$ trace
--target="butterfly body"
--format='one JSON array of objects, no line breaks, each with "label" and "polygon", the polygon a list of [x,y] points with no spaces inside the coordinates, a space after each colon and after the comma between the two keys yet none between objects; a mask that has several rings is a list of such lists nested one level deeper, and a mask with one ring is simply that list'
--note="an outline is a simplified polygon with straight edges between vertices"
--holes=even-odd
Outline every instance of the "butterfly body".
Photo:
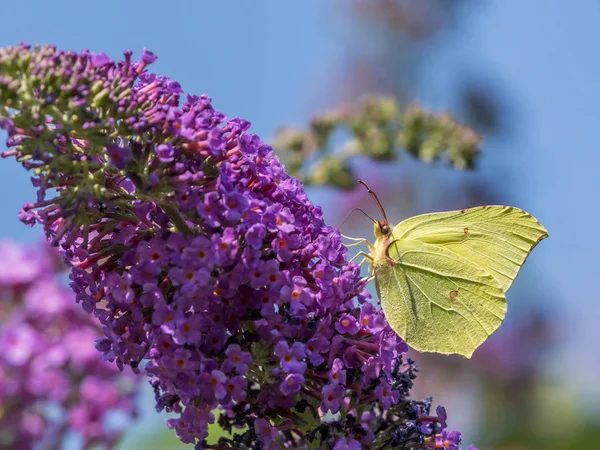
[{"label": "butterfly body", "polygon": [[468,357],[500,326],[506,314],[505,294],[533,247],[548,234],[545,229],[530,215],[520,209],[507,206],[486,206],[474,208],[416,216],[391,227],[386,219],[375,222],[375,242],[367,244],[371,254],[367,255],[381,305],[391,327],[412,347],[420,351],[462,355]]}]

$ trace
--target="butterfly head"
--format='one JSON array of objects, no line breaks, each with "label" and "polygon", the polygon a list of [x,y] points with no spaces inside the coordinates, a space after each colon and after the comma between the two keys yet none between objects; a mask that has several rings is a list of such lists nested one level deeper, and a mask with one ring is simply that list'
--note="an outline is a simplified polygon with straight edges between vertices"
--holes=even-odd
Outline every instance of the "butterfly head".
[{"label": "butterfly head", "polygon": [[385,220],[379,221],[380,220],[375,221],[374,226],[374,233],[376,237],[377,238],[388,237],[391,233],[391,228],[386,218]]}]

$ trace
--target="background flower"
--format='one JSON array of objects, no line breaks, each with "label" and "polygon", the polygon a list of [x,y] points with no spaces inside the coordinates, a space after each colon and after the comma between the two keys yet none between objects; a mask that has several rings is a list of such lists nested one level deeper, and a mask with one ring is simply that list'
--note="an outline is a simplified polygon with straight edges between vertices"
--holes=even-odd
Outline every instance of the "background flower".
[{"label": "background flower", "polygon": [[129,371],[122,373],[112,363],[102,360],[93,343],[101,336],[99,325],[75,303],[73,293],[61,285],[60,275],[61,266],[54,250],[42,245],[35,249],[21,246],[9,241],[0,241],[3,268],[0,272],[0,357],[0,447],[14,449],[57,448],[67,435],[77,435],[81,448],[100,447],[113,448],[132,418],[137,415],[135,401],[141,379]]}]

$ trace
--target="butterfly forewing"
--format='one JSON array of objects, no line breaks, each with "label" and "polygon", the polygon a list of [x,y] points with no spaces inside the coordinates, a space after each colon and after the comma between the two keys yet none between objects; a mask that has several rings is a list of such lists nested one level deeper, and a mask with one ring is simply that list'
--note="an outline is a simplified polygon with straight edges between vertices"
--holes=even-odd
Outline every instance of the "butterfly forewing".
[{"label": "butterfly forewing", "polygon": [[420,351],[462,355],[468,357],[494,332],[498,329],[506,314],[506,304],[504,292],[495,277],[471,262],[444,247],[414,240],[402,240],[394,241],[388,248],[388,255],[394,263],[379,264],[374,267],[376,286],[384,313],[392,328],[412,347]]},{"label": "butterfly forewing", "polygon": [[507,291],[515,278],[528,255],[538,242],[548,236],[546,229],[532,216],[520,209],[506,206],[484,206],[469,209],[420,215],[403,221],[393,229],[392,239],[413,240],[442,247],[470,261],[483,269],[497,280],[503,290]]}]

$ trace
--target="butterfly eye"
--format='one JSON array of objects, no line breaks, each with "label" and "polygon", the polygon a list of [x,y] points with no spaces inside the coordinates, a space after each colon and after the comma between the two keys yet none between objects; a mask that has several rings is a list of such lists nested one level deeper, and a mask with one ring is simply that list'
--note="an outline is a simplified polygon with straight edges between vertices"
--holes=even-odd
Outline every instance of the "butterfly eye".
[{"label": "butterfly eye", "polygon": [[380,221],[380,229],[383,235],[386,236],[391,232],[389,225],[385,223],[381,223]]}]

